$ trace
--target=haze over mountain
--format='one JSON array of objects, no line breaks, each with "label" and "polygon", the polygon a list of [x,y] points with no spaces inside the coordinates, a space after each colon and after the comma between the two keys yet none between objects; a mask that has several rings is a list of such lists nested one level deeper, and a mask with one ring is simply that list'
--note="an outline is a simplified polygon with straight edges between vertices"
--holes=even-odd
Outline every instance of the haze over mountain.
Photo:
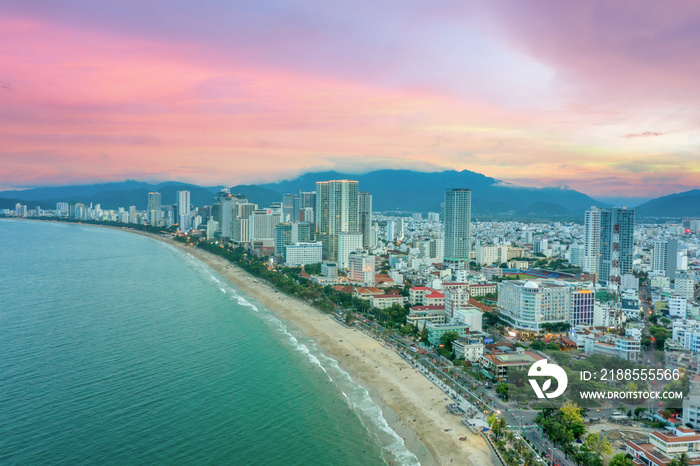
[{"label": "haze over mountain", "polygon": [[[609,205],[575,190],[563,188],[534,188],[517,186],[467,170],[426,173],[407,170],[380,170],[362,174],[347,174],[331,171],[304,174],[294,179],[258,185],[240,185],[231,187],[231,192],[246,195],[250,201],[263,206],[282,199],[282,194],[315,190],[316,181],[339,179],[358,179],[360,190],[372,193],[374,211],[397,211],[441,212],[445,188],[470,188],[472,192],[472,211],[474,216],[498,218],[511,218],[581,220],[584,211],[593,205],[604,207]],[[191,200],[194,206],[210,205],[214,194],[220,190],[222,186],[206,187],[177,182],[150,183],[135,181],[127,181],[119,183],[38,188],[21,191],[0,191],[0,208],[13,208],[16,202],[26,203],[30,209],[39,204],[44,208],[53,208],[58,201],[100,204],[104,208],[112,209],[134,205],[139,209],[146,209],[148,191],[160,191],[163,205],[175,203],[177,191],[185,189],[191,191]],[[638,215],[659,217],[700,215],[700,189],[685,193],[675,194],[648,201],[637,208]]]}]

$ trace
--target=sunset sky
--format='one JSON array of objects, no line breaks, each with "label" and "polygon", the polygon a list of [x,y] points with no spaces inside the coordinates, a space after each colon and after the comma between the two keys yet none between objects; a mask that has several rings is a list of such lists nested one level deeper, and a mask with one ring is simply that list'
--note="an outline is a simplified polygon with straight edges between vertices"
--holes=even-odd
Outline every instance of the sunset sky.
[{"label": "sunset sky", "polygon": [[696,1],[375,1],[118,1],[0,1],[0,189],[138,179],[151,182],[175,180],[205,185],[253,184],[291,178],[305,172],[333,169],[357,174],[381,168],[402,168],[429,171],[466,169],[524,186],[567,186],[595,197],[653,197],[700,187],[700,2]]}]

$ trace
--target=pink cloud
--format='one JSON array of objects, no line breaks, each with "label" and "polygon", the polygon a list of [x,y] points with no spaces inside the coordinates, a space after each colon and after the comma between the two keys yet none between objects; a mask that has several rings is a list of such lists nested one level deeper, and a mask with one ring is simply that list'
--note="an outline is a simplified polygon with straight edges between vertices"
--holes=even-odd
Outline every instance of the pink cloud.
[{"label": "pink cloud", "polygon": [[[253,15],[247,29],[240,18],[233,23],[247,32],[255,22],[279,25],[282,31],[254,31],[247,42],[242,32],[228,33],[222,18],[205,17],[195,11],[180,38],[174,21],[149,27],[142,17],[133,25],[111,10],[94,25],[76,13],[42,12],[34,18],[25,13],[0,19],[0,41],[5,47],[0,69],[0,184],[20,186],[51,182],[85,182],[140,177],[156,180],[174,179],[205,184],[229,184],[271,181],[316,168],[350,167],[368,170],[390,167],[470,169],[497,178],[531,185],[568,184],[581,191],[642,193],[650,187],[640,182],[621,183],[654,173],[665,175],[680,171],[678,181],[690,185],[700,183],[700,173],[693,167],[688,133],[697,116],[697,109],[648,113],[641,122],[639,108],[683,107],[680,96],[693,96],[698,84],[687,78],[696,65],[681,65],[676,81],[664,77],[673,72],[646,65],[642,54],[630,49],[622,32],[607,31],[620,12],[598,22],[598,13],[574,9],[569,12],[539,1],[529,12],[514,4],[511,11],[491,11],[490,21],[504,27],[484,50],[513,47],[514,52],[496,66],[477,54],[461,56],[481,59],[452,65],[454,49],[435,59],[427,58],[434,49],[402,49],[393,34],[377,34],[378,20],[370,19],[364,45],[378,37],[378,50],[350,50],[354,44],[316,21],[306,30],[298,24]],[[421,29],[406,42],[449,43],[450,36],[434,36],[444,20],[451,32],[458,16],[446,21],[447,11],[433,15],[430,35]],[[516,57],[519,52],[555,71],[551,101],[546,99],[549,82],[538,83],[540,69],[531,69],[527,79],[516,73],[529,63]],[[400,16],[389,23],[392,33],[399,33],[426,20],[418,15]],[[358,11],[344,24],[335,17],[330,23],[354,37],[361,35]],[[678,83],[678,98],[645,98],[645,91],[669,88]],[[678,43],[678,56],[686,57],[686,46]],[[502,72],[511,62],[516,67],[511,75]],[[667,56],[665,63],[675,71],[676,61]],[[516,90],[498,97],[498,90],[510,87]],[[664,134],[664,138],[619,137]],[[186,14],[188,9],[167,12],[174,16]],[[604,28],[604,39],[597,39],[597,27]],[[655,132],[639,133],[639,128],[655,128]],[[523,24],[512,26],[521,13]],[[650,28],[651,34],[670,34]],[[523,94],[515,104],[510,96]],[[477,45],[481,37],[469,36]],[[665,17],[668,24],[679,18]]]}]

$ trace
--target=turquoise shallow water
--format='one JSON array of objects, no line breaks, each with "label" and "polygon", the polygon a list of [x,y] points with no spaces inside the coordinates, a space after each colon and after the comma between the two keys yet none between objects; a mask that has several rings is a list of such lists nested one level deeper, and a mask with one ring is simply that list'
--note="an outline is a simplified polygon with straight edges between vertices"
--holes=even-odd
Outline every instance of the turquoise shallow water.
[{"label": "turquoise shallow water", "polygon": [[357,384],[307,338],[285,324],[258,303],[235,290],[214,271],[176,248],[138,235],[86,226],[0,219],[0,464],[336,464],[340,465],[417,464],[416,459],[389,428],[365,389]]}]

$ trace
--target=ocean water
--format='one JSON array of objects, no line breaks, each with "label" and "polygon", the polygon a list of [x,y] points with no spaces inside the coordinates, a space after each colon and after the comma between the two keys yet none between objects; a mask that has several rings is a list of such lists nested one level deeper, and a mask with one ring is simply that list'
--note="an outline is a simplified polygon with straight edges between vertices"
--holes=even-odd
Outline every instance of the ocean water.
[{"label": "ocean water", "polygon": [[286,464],[372,465],[377,464],[418,464],[417,460],[388,425],[366,391],[309,340],[252,299],[230,286],[220,275],[191,256],[167,244],[126,232],[80,225],[0,219],[0,464]]}]

